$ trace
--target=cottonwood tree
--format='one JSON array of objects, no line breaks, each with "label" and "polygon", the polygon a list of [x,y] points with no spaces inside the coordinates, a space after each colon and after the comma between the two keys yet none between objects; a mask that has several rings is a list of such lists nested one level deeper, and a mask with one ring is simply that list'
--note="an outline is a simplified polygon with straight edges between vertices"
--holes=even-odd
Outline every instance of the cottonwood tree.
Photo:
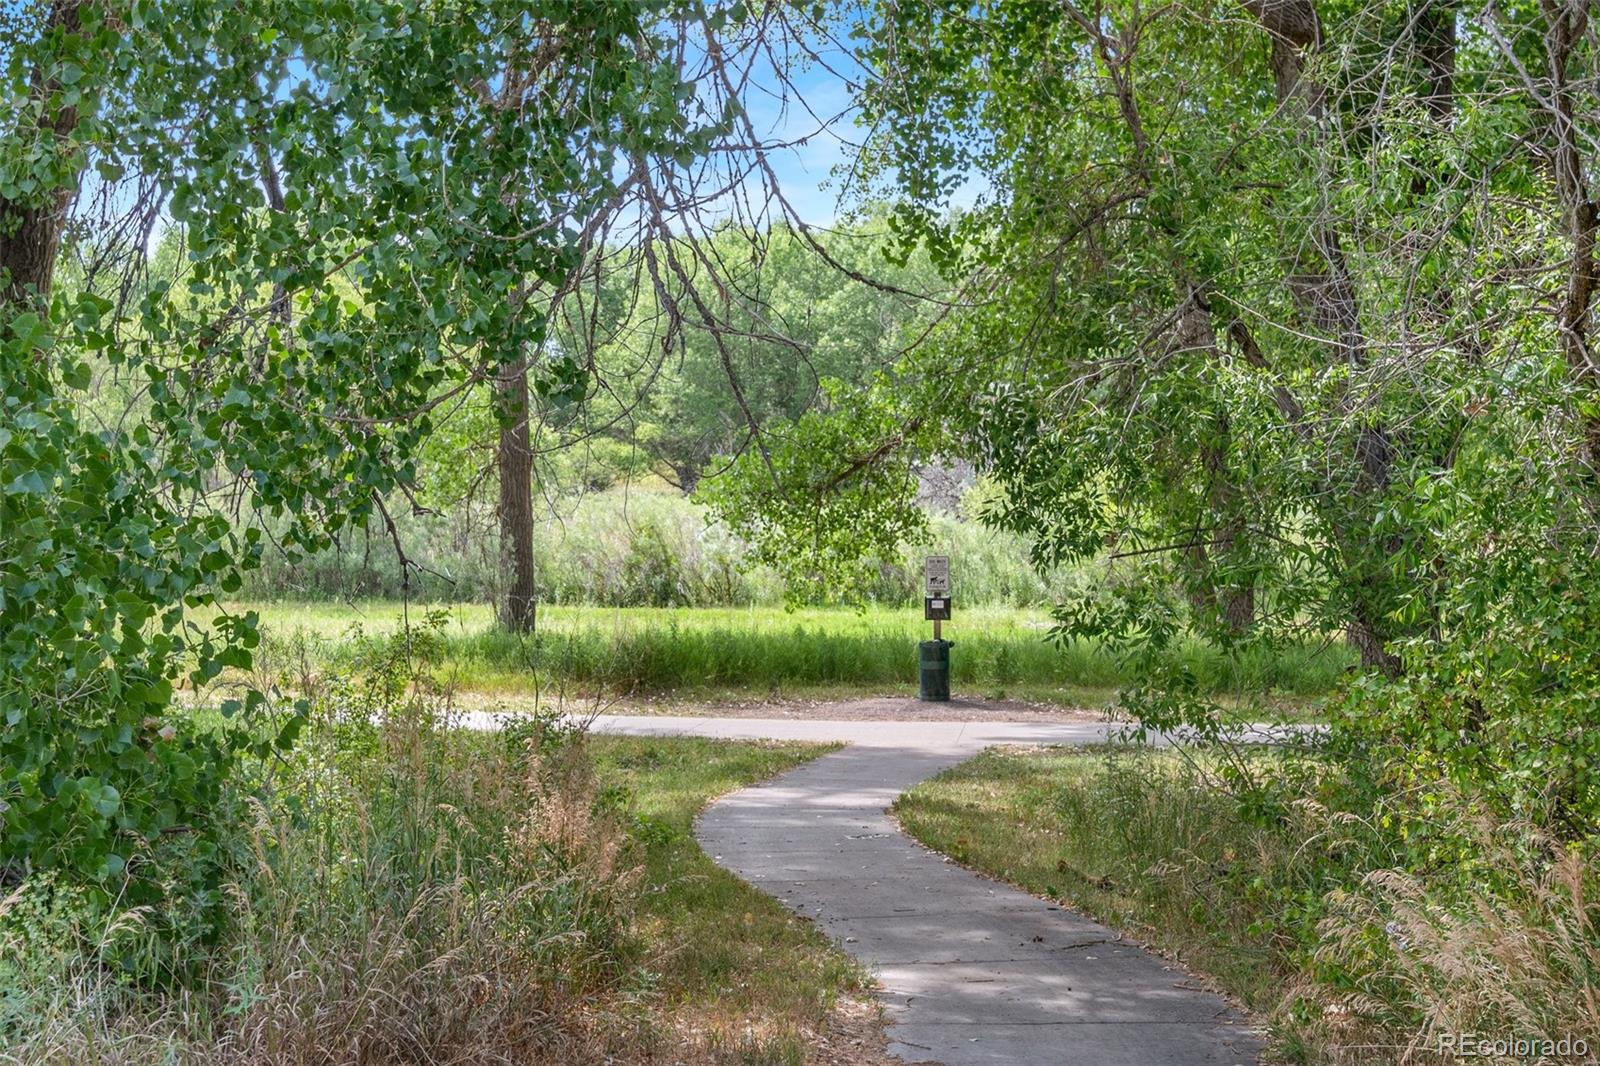
[{"label": "cottonwood tree", "polygon": [[[505,379],[545,335],[537,293],[559,287],[581,265],[583,227],[617,195],[617,177],[636,157],[692,157],[723,117],[690,114],[675,55],[682,18],[702,13],[688,4],[371,3],[333,12],[315,4],[54,0],[8,14],[0,143],[0,650],[0,862],[8,878],[32,866],[62,866],[112,885],[130,861],[177,840],[206,841],[240,757],[291,742],[300,719],[292,712],[273,721],[260,692],[223,703],[228,729],[201,730],[173,709],[174,690],[250,664],[256,621],[217,606],[267,546],[263,524],[232,525],[223,507],[269,519],[284,551],[312,551],[413,485],[416,449],[442,411],[478,384]],[[146,276],[147,249],[165,227],[182,231],[186,262],[177,279]],[[64,249],[80,260],[70,292],[53,284]],[[105,396],[126,400],[116,418],[102,418]]]},{"label": "cottonwood tree", "polygon": [[[775,521],[821,543],[847,519],[833,505],[860,490],[862,470],[903,461],[905,449],[957,446],[1004,487],[988,519],[1034,538],[1040,562],[1111,557],[1102,589],[1060,609],[1058,634],[1150,650],[1195,630],[1227,646],[1348,639],[1364,666],[1338,736],[1382,751],[1429,789],[1445,777],[1473,783],[1506,807],[1572,828],[1596,813],[1591,686],[1576,666],[1595,598],[1593,281],[1596,276],[1593,174],[1595,29],[1585,4],[1251,2],[1035,4],[997,0],[979,4],[880,4],[858,22],[870,79],[865,101],[884,189],[899,192],[898,227],[970,286],[967,307],[902,367],[906,384],[840,408],[836,450],[799,465],[791,477],[818,490],[817,506],[798,511],[752,490],[730,515],[751,530]],[[1189,678],[1161,674],[1146,658],[1162,700],[1130,696],[1154,725],[1216,720]],[[949,192],[974,172],[987,178],[988,196],[973,210],[950,216]]]},{"label": "cottonwood tree", "polygon": [[[779,96],[797,110],[810,106],[794,75],[839,53],[822,12],[777,2],[698,11],[686,18],[671,61],[683,72],[685,107],[719,122],[693,154],[638,150],[618,169],[616,191],[579,234],[583,265],[562,283],[533,295],[548,328],[519,362],[506,365],[492,390],[482,389],[454,414],[449,437],[470,442],[483,434],[489,395],[499,409],[494,453],[469,462],[436,454],[432,458],[451,505],[467,506],[492,473],[496,486],[501,577],[500,624],[518,633],[532,631],[538,578],[533,569],[535,496],[557,497],[571,487],[558,483],[578,455],[606,440],[627,447],[688,493],[705,473],[747,450],[765,457],[788,424],[822,399],[825,379],[862,383],[897,356],[920,323],[938,316],[937,284],[922,258],[897,266],[885,260],[882,219],[870,216],[822,232],[795,212],[771,163],[796,134],[764,128],[743,108],[745,93]],[[820,137],[842,120],[830,112],[810,112]],[[517,109],[500,94],[495,106]],[[529,368],[540,371],[530,390]]]},{"label": "cottonwood tree", "polygon": [[[731,224],[710,233],[708,250],[726,295],[720,328],[733,338],[730,362],[757,423],[774,428],[786,424],[821,402],[825,380],[860,386],[894,363],[916,331],[937,313],[937,303],[922,294],[937,294],[941,283],[921,262],[898,267],[884,260],[887,233],[880,218],[867,217],[835,224],[815,238],[842,267],[893,285],[896,291],[864,284],[821,258],[789,225],[780,222],[761,235]],[[635,386],[640,401],[610,428],[618,440],[636,444],[645,458],[686,494],[693,492],[704,474],[717,471],[716,458],[740,454],[751,436],[750,426],[730,396],[727,372],[713,339],[703,330],[678,331],[665,360],[658,356],[672,326],[673,305],[685,297],[669,284],[667,306],[649,290],[630,302],[630,317],[606,337],[595,358],[617,390]]]}]

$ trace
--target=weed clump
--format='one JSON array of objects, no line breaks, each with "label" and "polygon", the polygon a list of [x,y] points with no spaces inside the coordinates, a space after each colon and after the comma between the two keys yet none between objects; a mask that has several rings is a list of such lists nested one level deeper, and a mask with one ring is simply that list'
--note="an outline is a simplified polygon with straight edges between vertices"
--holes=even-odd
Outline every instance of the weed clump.
[{"label": "weed clump", "polygon": [[51,875],[26,876],[0,904],[0,1063],[336,1063],[584,1061],[648,1037],[649,1017],[638,1006],[655,981],[633,926],[640,862],[621,800],[598,786],[583,733],[550,719],[525,721],[499,737],[457,729],[449,693],[437,688],[428,669],[435,636],[425,627],[376,645],[357,680],[309,672],[295,679],[309,694],[310,719],[295,751],[255,767],[255,786],[240,794],[228,839],[229,872],[219,905],[224,921],[191,930],[172,918],[197,909],[180,895],[157,907],[97,909]]}]

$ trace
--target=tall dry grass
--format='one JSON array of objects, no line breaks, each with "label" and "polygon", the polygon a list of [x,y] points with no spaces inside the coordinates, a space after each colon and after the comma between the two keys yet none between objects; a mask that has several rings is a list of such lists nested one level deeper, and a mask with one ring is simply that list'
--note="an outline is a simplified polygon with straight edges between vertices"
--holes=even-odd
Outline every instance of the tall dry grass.
[{"label": "tall dry grass", "polygon": [[597,785],[581,735],[549,721],[532,721],[497,737],[452,729],[448,701],[417,686],[401,664],[360,684],[327,681],[317,690],[315,719],[292,759],[271,768],[231,841],[239,855],[220,893],[225,922],[214,931],[176,929],[156,907],[99,913],[48,875],[28,878],[0,906],[0,1062],[38,1064],[216,1063],[285,1066],[406,1063],[475,1064],[599,1061],[652,1044],[650,1013],[641,1007],[653,979],[632,929],[639,863],[620,812]]},{"label": "tall dry grass", "polygon": [[[749,548],[699,504],[662,485],[626,487],[552,500],[538,523],[533,540],[541,603],[620,606],[697,607],[784,604],[786,584],[775,570],[752,563]],[[335,547],[292,562],[269,553],[261,568],[245,575],[244,596],[257,600],[328,600],[400,597],[404,588],[423,601],[495,603],[500,591],[498,532],[493,510],[461,505],[444,514],[416,514],[411,507],[393,507],[396,531],[408,558],[422,565],[422,571],[404,574],[387,528],[379,526],[353,532]],[[908,545],[898,557],[865,564],[862,593],[868,602],[906,607],[920,604],[922,555],[947,552],[957,560],[957,591],[963,605],[1047,606],[1097,579],[1093,567],[1063,567],[1042,576],[1031,564],[1026,539],[983,527],[973,516],[930,515],[930,544]]]},{"label": "tall dry grass", "polygon": [[[1547,1058],[1548,1065],[1600,1062],[1600,856],[1576,843],[1558,844],[1523,823],[1492,819],[1469,796],[1438,789],[1426,799],[1355,780],[1316,754],[1246,752],[1250,773],[1225,780],[1214,752],[1040,750],[987,753],[907,792],[894,809],[909,832],[934,848],[1082,909],[1173,954],[1231,991],[1268,1024],[1276,1061],[1324,1066],[1392,1066],[1455,1061],[1437,1054],[1442,1036],[1472,1034],[1493,1040],[1583,1041],[1588,1054]],[[1505,1066],[1538,1062],[1535,1055],[1472,1058]]]},{"label": "tall dry grass", "polygon": [[[1483,874],[1466,890],[1440,887],[1441,876],[1392,868],[1371,870],[1353,887],[1333,894],[1311,962],[1325,971],[1363,974],[1361,985],[1343,989],[1302,985],[1293,996],[1313,996],[1324,1008],[1312,1018],[1319,1042],[1338,1066],[1363,1066],[1374,1061],[1435,1062],[1451,1035],[1475,1034],[1495,1040],[1546,1040],[1586,1046],[1587,1052],[1552,1055],[1548,1062],[1600,1062],[1600,865],[1592,855],[1548,843],[1526,826],[1477,824]],[[1485,1058],[1505,1063],[1537,1061],[1535,1054]],[[1370,1048],[1384,1048],[1392,1058],[1376,1060]]]}]

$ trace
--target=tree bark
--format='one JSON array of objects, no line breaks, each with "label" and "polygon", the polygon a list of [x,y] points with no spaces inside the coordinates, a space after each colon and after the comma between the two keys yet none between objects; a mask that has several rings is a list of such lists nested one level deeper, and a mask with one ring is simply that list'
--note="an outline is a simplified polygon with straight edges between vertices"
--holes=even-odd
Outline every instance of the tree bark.
[{"label": "tree bark", "polygon": [[[68,210],[76,189],[65,183],[51,190],[39,202],[16,202],[0,198],[0,307],[44,306],[48,301]],[[77,107],[60,107],[52,110],[47,106],[38,131],[42,139],[52,143],[51,150],[68,141],[80,118]],[[60,31],[70,34],[80,29],[81,0],[55,0],[45,20],[45,32]],[[46,100],[57,93],[61,86],[40,67],[35,67],[30,80],[30,96]]]},{"label": "tree bark", "polygon": [[[1570,249],[1564,295],[1557,315],[1562,347],[1573,380],[1583,392],[1592,395],[1600,383],[1600,361],[1593,350],[1593,300],[1600,281],[1600,264],[1596,258],[1596,236],[1600,221],[1600,207],[1592,197],[1579,144],[1572,87],[1568,71],[1571,55],[1583,38],[1588,26],[1587,4],[1577,0],[1542,0],[1541,6],[1547,22],[1545,45],[1549,82],[1546,100],[1555,144],[1552,161]],[[1580,456],[1594,478],[1600,478],[1600,418],[1585,415],[1580,422],[1581,441]]]},{"label": "tree bark", "polygon": [[[1213,416],[1213,438],[1201,442],[1200,459],[1206,483],[1205,506],[1217,526],[1209,537],[1197,527],[1189,557],[1200,584],[1190,601],[1193,608],[1215,617],[1235,636],[1246,632],[1255,622],[1255,590],[1250,584],[1220,583],[1215,579],[1216,559],[1227,561],[1236,554],[1246,534],[1246,523],[1241,511],[1239,478],[1226,462],[1232,438],[1231,423],[1225,410]],[[1191,287],[1186,309],[1180,314],[1176,342],[1182,348],[1206,352],[1210,359],[1221,361],[1222,355],[1209,303],[1197,287]]]},{"label": "tree bark", "polygon": [[672,472],[672,476],[676,479],[675,484],[684,497],[691,497],[696,489],[701,478],[700,466],[696,463],[669,463],[668,465]]},{"label": "tree bark", "polygon": [[1423,102],[1432,117],[1443,125],[1453,120],[1455,104],[1455,72],[1457,47],[1456,14],[1457,0],[1418,0],[1412,13],[1414,49],[1425,80]]},{"label": "tree bark", "polygon": [[[1328,337],[1333,358],[1353,368],[1366,367],[1370,354],[1360,319],[1359,297],[1335,220],[1325,217],[1315,220],[1312,234],[1313,262],[1295,262],[1286,281],[1291,295],[1317,330]],[[1299,101],[1311,123],[1306,136],[1314,136],[1327,108],[1327,90],[1320,80],[1305,73],[1306,61],[1323,47],[1323,29],[1314,0],[1242,0],[1244,8],[1255,16],[1272,41],[1270,65],[1280,106]],[[1373,545],[1364,532],[1369,522],[1335,515],[1333,532],[1347,571],[1341,576],[1352,602],[1346,631],[1364,666],[1397,677],[1403,667],[1400,658],[1388,651],[1384,614],[1370,590],[1386,576],[1373,570]],[[1357,502],[1378,498],[1389,486],[1395,453],[1387,427],[1362,421],[1354,446],[1355,474],[1354,492]],[[1390,544],[1382,554],[1385,558],[1394,553]]]},{"label": "tree bark", "polygon": [[[269,210],[276,215],[286,214],[286,203],[276,165],[265,139],[258,136],[254,142],[261,179]],[[270,315],[286,335],[292,326],[291,306],[287,291],[282,283],[276,283],[268,310]]]},{"label": "tree bark", "polygon": [[[1241,513],[1237,475],[1226,466],[1226,452],[1232,429],[1225,413],[1217,418],[1220,441],[1204,449],[1203,456],[1209,479],[1208,506],[1220,521],[1212,543],[1216,557],[1226,562],[1236,557],[1247,534],[1245,519]],[[1215,586],[1214,607],[1223,626],[1236,635],[1244,634],[1255,623],[1255,590],[1253,585],[1235,581]]]},{"label": "tree bark", "polygon": [[1318,49],[1322,40],[1322,26],[1313,0],[1243,0],[1243,5],[1269,34],[1271,49],[1269,64],[1274,77],[1278,101],[1282,102],[1298,97],[1311,113],[1320,113],[1325,99],[1325,91],[1320,82],[1303,77],[1306,53]]},{"label": "tree bark", "polygon": [[537,595],[533,543],[533,471],[527,362],[520,357],[503,367],[495,385],[502,418],[497,451],[501,573],[503,591],[498,613],[501,624],[510,631],[527,634],[535,628]]}]

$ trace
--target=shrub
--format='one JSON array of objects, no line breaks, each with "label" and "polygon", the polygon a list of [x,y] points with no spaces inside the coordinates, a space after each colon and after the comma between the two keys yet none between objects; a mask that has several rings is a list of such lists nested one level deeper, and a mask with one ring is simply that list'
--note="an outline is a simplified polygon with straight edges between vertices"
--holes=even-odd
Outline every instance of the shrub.
[{"label": "shrub", "polygon": [[[700,505],[673,492],[638,487],[613,489],[557,501],[535,531],[536,569],[544,602],[617,606],[734,606],[783,604],[786,589],[774,570],[754,564],[747,546]],[[936,548],[958,558],[957,591],[963,605],[1036,606],[1049,604],[1096,579],[1093,567],[1061,569],[1042,577],[1029,563],[1027,544],[1020,538],[988,530],[970,516],[939,514],[930,517],[930,545],[909,545],[898,558],[870,562],[858,593],[869,603],[912,605],[922,596],[921,555]],[[425,601],[486,601],[497,597],[498,537],[493,513],[465,504],[443,515],[418,515],[401,506],[391,508],[406,553],[425,569],[411,575],[412,597]],[[340,544],[295,562],[268,554],[259,570],[247,576],[242,595],[252,598],[398,598],[402,589],[401,567],[388,534],[377,527],[347,532]]]},{"label": "shrub", "polygon": [[[1397,1060],[1437,1055],[1445,1034],[1481,1034],[1492,1038],[1583,1041],[1592,1054],[1600,1049],[1600,867],[1593,855],[1549,844],[1534,827],[1524,823],[1496,823],[1459,797],[1432,808],[1430,818],[1445,824],[1461,855],[1456,860],[1430,864],[1352,864],[1341,869],[1341,886],[1329,895],[1305,976],[1285,1002],[1327,1046],[1338,1049],[1372,1040],[1402,1050]],[[1391,854],[1405,854],[1410,834],[1402,830],[1391,835]],[[1332,1056],[1353,1066],[1364,1061],[1354,1050]],[[1581,1056],[1556,1056],[1554,1061],[1577,1061]]]},{"label": "shrub", "polygon": [[32,876],[10,893],[0,913],[0,1063],[246,1063],[583,1061],[640,1034],[641,1016],[628,1005],[651,984],[632,925],[638,862],[618,799],[597,788],[582,733],[533,720],[500,737],[456,729],[447,694],[432,689],[426,675],[432,653],[427,631],[367,642],[365,668],[357,680],[315,677],[312,722],[294,753],[272,763],[268,787],[250,801],[224,894],[233,919],[215,938],[183,940],[181,987],[158,987],[118,961],[152,949],[164,958],[183,931],[156,919],[150,906],[107,912],[81,906],[81,895],[45,873]]}]

